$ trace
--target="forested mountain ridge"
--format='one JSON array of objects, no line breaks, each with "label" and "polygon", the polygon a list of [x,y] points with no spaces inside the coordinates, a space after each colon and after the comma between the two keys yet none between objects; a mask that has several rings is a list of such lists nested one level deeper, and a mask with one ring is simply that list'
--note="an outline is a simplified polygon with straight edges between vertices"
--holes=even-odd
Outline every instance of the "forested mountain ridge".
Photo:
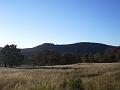
[{"label": "forested mountain ridge", "polygon": [[32,55],[34,53],[47,49],[55,50],[56,51],[63,54],[67,53],[78,54],[93,53],[91,54],[96,53],[104,53],[106,49],[116,47],[114,46],[109,45],[98,43],[84,42],[79,42],[81,43],[67,44],[61,45],[57,45],[50,43],[45,43],[41,45],[31,48],[26,49],[22,49],[22,51],[25,55],[29,56],[27,55]]},{"label": "forested mountain ridge", "polygon": [[6,66],[4,67],[9,66],[11,67],[15,65],[36,65],[40,66],[51,65],[63,65],[79,63],[105,63],[120,62],[120,47],[114,46],[98,43],[83,42],[81,43],[70,44],[62,45],[57,45],[50,43],[45,43],[36,47],[25,49],[18,49],[16,45],[6,45],[0,52],[0,64]]}]

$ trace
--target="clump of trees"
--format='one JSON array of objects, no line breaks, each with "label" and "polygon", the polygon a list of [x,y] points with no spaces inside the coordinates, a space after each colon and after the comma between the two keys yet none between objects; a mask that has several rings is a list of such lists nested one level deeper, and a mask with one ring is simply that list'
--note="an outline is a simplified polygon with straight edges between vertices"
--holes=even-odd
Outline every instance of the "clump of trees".
[{"label": "clump of trees", "polygon": [[69,53],[63,54],[60,53],[53,50],[49,50],[51,49],[47,50],[43,50],[39,52],[33,54],[30,59],[29,61],[32,62],[29,64],[34,65],[42,65],[40,66],[49,65],[65,65],[70,64],[79,63],[79,61],[78,57],[74,54]]},{"label": "clump of trees", "polygon": [[10,67],[17,66],[22,64],[22,59],[23,61],[24,57],[21,53],[21,50],[16,48],[18,47],[17,46],[12,44],[13,45],[7,45],[1,50],[0,55],[1,58],[0,59],[1,59],[0,62],[2,66],[6,67]]},{"label": "clump of trees", "polygon": [[31,58],[30,61],[32,65],[56,65],[60,63],[59,60],[61,60],[61,54],[56,52],[53,50],[44,50],[37,53],[34,53]]},{"label": "clump of trees", "polygon": [[71,64],[77,63],[76,62],[77,60],[75,55],[68,53],[67,53],[63,55],[62,60],[62,64],[68,64],[66,63]]},{"label": "clump of trees", "polygon": [[105,53],[105,58],[106,62],[111,62],[109,63],[116,62],[120,62],[120,47],[116,47],[118,48],[111,48],[106,50]]}]

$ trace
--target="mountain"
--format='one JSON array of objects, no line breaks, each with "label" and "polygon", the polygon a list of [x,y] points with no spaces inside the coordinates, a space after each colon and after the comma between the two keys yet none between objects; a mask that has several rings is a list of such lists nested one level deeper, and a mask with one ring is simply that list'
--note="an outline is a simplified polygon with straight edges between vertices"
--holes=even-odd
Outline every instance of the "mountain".
[{"label": "mountain", "polygon": [[89,53],[103,53],[106,49],[114,47],[115,46],[105,45],[107,44],[96,43],[86,42],[82,42],[80,43],[69,44],[63,45],[57,45],[50,43],[45,43],[43,44],[32,48],[22,49],[22,53],[26,56],[32,55],[33,53],[41,51],[45,49],[51,49],[63,54],[66,53],[74,53],[72,54],[76,53],[80,54]]}]

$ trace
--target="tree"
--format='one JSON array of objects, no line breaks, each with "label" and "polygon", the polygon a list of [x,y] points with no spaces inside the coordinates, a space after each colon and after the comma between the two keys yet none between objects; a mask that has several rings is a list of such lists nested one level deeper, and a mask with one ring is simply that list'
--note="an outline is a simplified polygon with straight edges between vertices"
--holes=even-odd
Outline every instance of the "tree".
[{"label": "tree", "polygon": [[17,46],[12,44],[13,45],[6,45],[1,51],[2,63],[5,67],[9,66],[10,67],[17,66],[21,64],[24,57],[21,53],[21,50],[16,48],[18,47]]},{"label": "tree", "polygon": [[106,61],[110,63],[115,62],[119,62],[120,60],[120,47],[114,47],[116,48],[111,48],[106,50],[104,56],[105,54],[105,57]]},{"label": "tree", "polygon": [[73,64],[78,62],[76,56],[72,54],[68,53],[67,53],[63,55],[62,60],[62,64]]},{"label": "tree", "polygon": [[89,54],[84,54],[82,55],[81,56],[81,62],[83,63],[87,63],[89,60]]},{"label": "tree", "polygon": [[53,50],[44,50],[33,54],[31,60],[32,64],[35,65],[39,65],[43,66],[46,65],[55,65],[60,64],[61,56],[61,54]]},{"label": "tree", "polygon": [[106,61],[105,62],[105,58],[104,54],[99,53],[95,53],[94,56],[94,62],[97,63],[105,63]]}]

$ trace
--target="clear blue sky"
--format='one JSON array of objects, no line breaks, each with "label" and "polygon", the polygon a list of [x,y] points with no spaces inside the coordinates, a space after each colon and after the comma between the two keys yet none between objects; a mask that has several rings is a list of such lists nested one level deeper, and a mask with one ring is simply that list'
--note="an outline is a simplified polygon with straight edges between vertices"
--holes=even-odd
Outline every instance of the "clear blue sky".
[{"label": "clear blue sky", "polygon": [[47,42],[51,43],[60,44],[64,44],[80,42],[99,42],[107,44],[116,45],[120,45],[120,0],[0,0],[0,46],[4,46],[6,44],[17,44],[19,48],[31,47],[42,44]]}]

